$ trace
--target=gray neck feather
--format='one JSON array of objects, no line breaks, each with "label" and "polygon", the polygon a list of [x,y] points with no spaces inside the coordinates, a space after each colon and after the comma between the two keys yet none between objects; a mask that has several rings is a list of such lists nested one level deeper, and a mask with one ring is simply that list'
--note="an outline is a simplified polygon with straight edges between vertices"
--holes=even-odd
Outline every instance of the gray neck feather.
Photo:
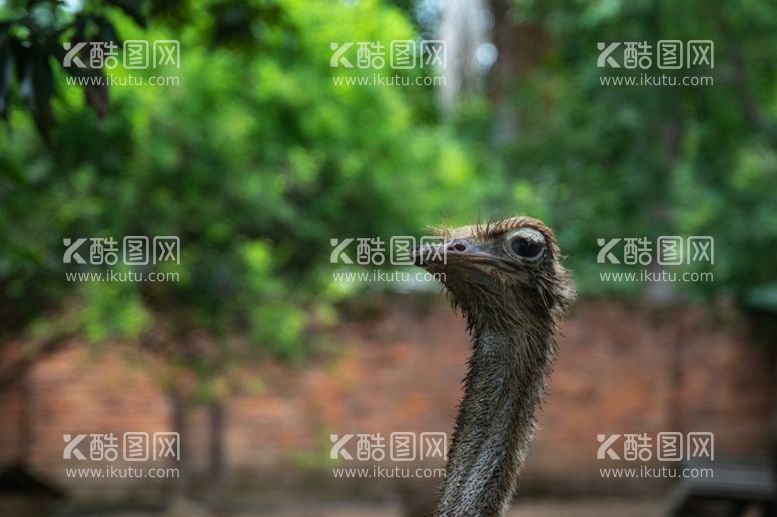
[{"label": "gray neck feather", "polygon": [[448,517],[493,516],[502,515],[510,503],[516,488],[519,472],[528,451],[535,427],[535,415],[545,391],[545,384],[556,350],[552,323],[538,326],[535,319],[534,325],[521,326],[524,330],[508,330],[504,327],[474,329],[473,351],[465,381],[465,391],[456,422],[446,475],[435,515]]}]

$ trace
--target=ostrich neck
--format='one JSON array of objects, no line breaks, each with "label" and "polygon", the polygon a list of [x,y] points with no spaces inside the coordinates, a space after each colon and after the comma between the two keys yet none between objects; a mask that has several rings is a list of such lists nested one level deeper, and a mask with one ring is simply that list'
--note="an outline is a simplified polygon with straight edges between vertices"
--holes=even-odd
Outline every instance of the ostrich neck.
[{"label": "ostrich neck", "polygon": [[545,381],[556,351],[552,323],[539,328],[536,324],[513,330],[503,327],[488,327],[473,330],[473,350],[465,383],[464,395],[458,414],[448,461],[446,477],[436,511],[437,516],[500,516],[507,507],[514,493],[519,473],[532,439],[535,423],[535,414],[545,390]]}]

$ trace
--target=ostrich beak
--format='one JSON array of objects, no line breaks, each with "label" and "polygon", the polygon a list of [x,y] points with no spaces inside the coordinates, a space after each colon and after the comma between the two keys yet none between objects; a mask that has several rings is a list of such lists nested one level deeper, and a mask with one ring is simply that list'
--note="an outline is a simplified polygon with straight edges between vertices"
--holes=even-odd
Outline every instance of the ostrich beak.
[{"label": "ostrich beak", "polygon": [[482,266],[498,266],[501,261],[483,248],[482,246],[472,239],[466,238],[461,238],[441,243],[427,244],[416,247],[413,254],[414,264],[425,269],[444,269],[448,266],[456,267],[469,266],[475,267]]}]

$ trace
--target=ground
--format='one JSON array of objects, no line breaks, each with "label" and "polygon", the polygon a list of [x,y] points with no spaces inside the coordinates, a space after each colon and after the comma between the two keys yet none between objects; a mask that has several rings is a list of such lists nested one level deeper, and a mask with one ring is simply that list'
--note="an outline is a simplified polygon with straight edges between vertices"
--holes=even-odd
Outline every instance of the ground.
[{"label": "ground", "polygon": [[[400,501],[393,501],[370,503],[339,503],[301,496],[296,498],[286,495],[285,497],[271,498],[247,498],[232,501],[232,507],[219,515],[231,517],[250,517],[267,515],[277,517],[408,517]],[[660,513],[665,501],[657,498],[605,498],[600,497],[577,499],[533,499],[515,503],[508,512],[506,517],[654,517]],[[193,502],[182,502],[170,511],[102,511],[98,514],[110,517],[213,517],[213,513],[208,512],[204,506]],[[82,514],[71,510],[53,514],[61,517]]]},{"label": "ground", "polygon": [[[507,514],[507,517],[652,517],[659,515],[663,501],[654,499],[586,499],[584,500],[546,500],[528,501],[515,504]],[[329,508],[301,507],[291,508],[272,514],[281,517],[401,517],[405,515],[399,505],[393,506],[389,504],[382,506],[373,506],[346,505],[339,507],[333,506]],[[249,513],[237,514],[241,517],[247,517],[255,514]]]}]

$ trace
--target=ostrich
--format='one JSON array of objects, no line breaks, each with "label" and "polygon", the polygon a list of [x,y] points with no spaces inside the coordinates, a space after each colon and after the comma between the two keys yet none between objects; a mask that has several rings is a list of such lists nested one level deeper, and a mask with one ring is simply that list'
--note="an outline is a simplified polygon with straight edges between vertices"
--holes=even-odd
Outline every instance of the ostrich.
[{"label": "ostrich", "polygon": [[464,384],[464,394],[456,420],[444,482],[439,495],[434,516],[496,516],[504,513],[516,489],[517,479],[533,436],[536,412],[545,392],[545,382],[556,354],[555,338],[560,320],[575,294],[570,274],[559,263],[560,255],[553,231],[536,218],[519,216],[484,225],[475,225],[439,231],[445,244],[420,246],[414,253],[414,262],[432,273],[439,273],[453,304],[465,317],[472,342],[472,351]]}]

